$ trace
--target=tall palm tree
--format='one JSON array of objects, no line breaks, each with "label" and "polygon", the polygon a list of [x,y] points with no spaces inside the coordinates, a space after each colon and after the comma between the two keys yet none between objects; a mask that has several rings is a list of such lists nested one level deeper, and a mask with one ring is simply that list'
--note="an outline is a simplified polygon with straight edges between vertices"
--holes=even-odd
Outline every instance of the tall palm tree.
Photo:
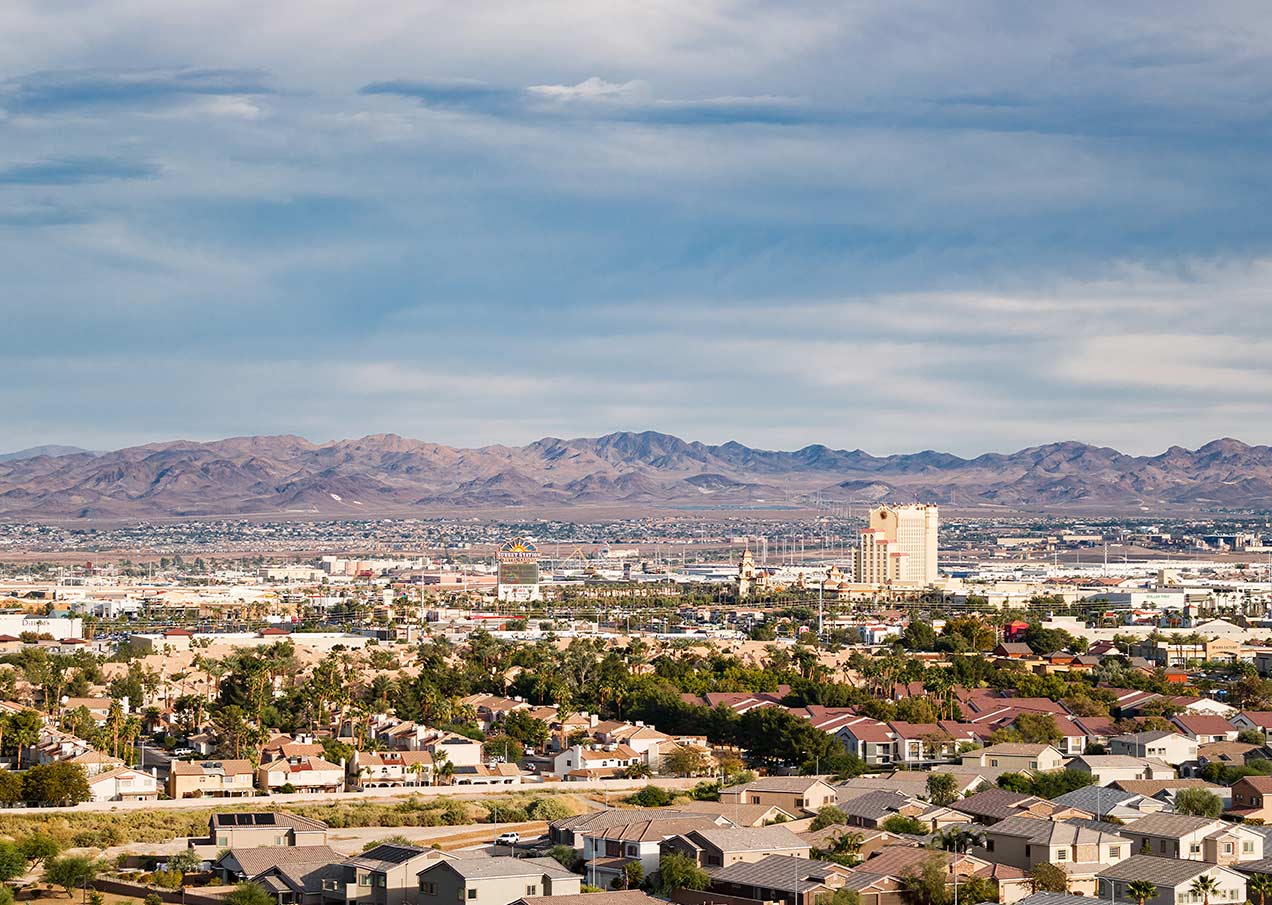
[{"label": "tall palm tree", "polygon": [[435,784],[440,785],[448,785],[454,774],[455,768],[445,751],[439,750],[434,753],[434,768],[433,772]]},{"label": "tall palm tree", "polygon": [[1266,905],[1266,898],[1272,891],[1272,875],[1260,873],[1255,873],[1250,876],[1247,882],[1248,891],[1253,894],[1258,896],[1259,905]]},{"label": "tall palm tree", "polygon": [[[1138,905],[1144,905],[1147,901],[1156,897],[1158,893],[1157,887],[1152,881],[1146,880],[1138,880],[1128,884],[1126,888],[1126,893],[1137,901]],[[1272,880],[1272,876],[1269,876],[1269,880]]]},{"label": "tall palm tree", "polygon": [[1193,895],[1202,897],[1202,905],[1210,905],[1210,896],[1219,891],[1219,885],[1218,881],[1209,875],[1203,874],[1195,879],[1190,886],[1190,891]]}]

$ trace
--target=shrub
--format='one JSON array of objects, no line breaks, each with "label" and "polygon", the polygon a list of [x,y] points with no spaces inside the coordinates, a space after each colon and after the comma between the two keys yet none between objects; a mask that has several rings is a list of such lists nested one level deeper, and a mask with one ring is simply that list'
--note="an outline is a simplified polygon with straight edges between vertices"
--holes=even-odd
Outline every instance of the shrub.
[{"label": "shrub", "polygon": [[648,807],[653,808],[669,806],[674,799],[674,795],[666,789],[653,785],[649,785],[625,799],[631,804],[641,807]]}]

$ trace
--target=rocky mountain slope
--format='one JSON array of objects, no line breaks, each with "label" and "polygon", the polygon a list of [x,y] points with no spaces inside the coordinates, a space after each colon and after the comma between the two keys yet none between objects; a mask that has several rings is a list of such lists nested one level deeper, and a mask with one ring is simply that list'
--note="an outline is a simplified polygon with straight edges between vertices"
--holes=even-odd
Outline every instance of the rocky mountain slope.
[{"label": "rocky mountain slope", "polygon": [[1272,449],[1223,438],[1193,450],[1174,447],[1157,456],[1130,456],[1109,448],[1066,442],[967,459],[932,451],[883,457],[817,445],[790,452],[754,449],[735,442],[709,445],[654,432],[620,432],[597,438],[543,439],[523,447],[492,446],[466,450],[386,434],[319,444],[294,436],[241,437],[206,443],[175,441],[99,453],[61,451],[0,461],[0,516],[7,519],[140,518],[305,513],[332,516],[445,513],[471,509],[596,505],[676,508],[770,505],[821,499],[858,502],[923,500],[960,507],[1026,511],[1057,510],[1123,513],[1272,507]]}]

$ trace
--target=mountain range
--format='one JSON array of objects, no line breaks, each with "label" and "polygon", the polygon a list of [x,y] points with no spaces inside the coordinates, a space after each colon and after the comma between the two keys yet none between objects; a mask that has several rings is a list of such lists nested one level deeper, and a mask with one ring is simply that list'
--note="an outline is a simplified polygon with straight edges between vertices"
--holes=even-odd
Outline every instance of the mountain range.
[{"label": "mountain range", "polygon": [[114,519],[307,514],[328,517],[448,514],[462,511],[600,506],[629,510],[776,507],[815,500],[864,503],[926,501],[969,511],[1123,513],[1177,513],[1272,508],[1272,448],[1221,438],[1194,450],[1175,446],[1156,456],[1131,456],[1110,448],[1069,441],[968,458],[933,451],[885,456],[815,445],[789,452],[758,449],[732,442],[712,446],[646,430],[567,440],[548,437],[524,446],[453,447],[385,434],[318,444],[296,436],[251,436],[208,442],[174,441],[98,453],[54,446],[0,457],[0,517],[10,520]]}]

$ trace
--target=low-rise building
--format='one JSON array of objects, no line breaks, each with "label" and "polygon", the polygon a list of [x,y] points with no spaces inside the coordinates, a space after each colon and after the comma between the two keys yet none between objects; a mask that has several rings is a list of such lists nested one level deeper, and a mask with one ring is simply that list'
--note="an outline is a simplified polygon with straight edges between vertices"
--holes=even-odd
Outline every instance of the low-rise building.
[{"label": "low-rise building", "polygon": [[1146,901],[1144,905],[1195,905],[1199,900],[1191,887],[1200,876],[1207,876],[1216,881],[1217,889],[1206,896],[1213,905],[1245,903],[1247,895],[1246,877],[1238,871],[1216,865],[1152,855],[1139,854],[1103,869],[1098,874],[1099,885],[1098,896],[1102,901],[1139,902],[1129,891],[1131,883],[1150,882],[1157,888],[1157,895]]},{"label": "low-rise building", "polygon": [[1087,754],[1070,760],[1067,765],[1068,769],[1090,773],[1094,785],[1106,785],[1125,780],[1163,780],[1175,778],[1175,770],[1164,762],[1147,758],[1138,758],[1125,755],[1091,755]]},{"label": "low-rise building", "polygon": [[281,758],[262,764],[256,771],[256,782],[259,789],[269,792],[303,792],[310,793],[343,791],[345,784],[345,765],[332,763],[318,756],[299,755]]},{"label": "low-rise building", "polygon": [[1251,828],[1219,820],[1176,814],[1159,814],[1147,816],[1121,827],[1119,831],[1135,843],[1135,851],[1164,858],[1204,861],[1213,864],[1234,864],[1238,862],[1258,860],[1264,857],[1264,836]]},{"label": "low-rise building", "polygon": [[811,850],[810,844],[782,825],[763,827],[711,827],[699,829],[665,839],[660,845],[661,854],[676,852],[692,859],[701,867],[710,869],[728,866],[741,861],[754,862],[773,854],[779,854],[808,858]]},{"label": "low-rise building", "polygon": [[1198,756],[1198,742],[1194,739],[1175,732],[1159,730],[1118,735],[1109,740],[1108,750],[1110,754],[1158,760],[1177,768],[1186,763],[1196,761]]},{"label": "low-rise building", "polygon": [[113,801],[157,800],[159,796],[159,785],[155,776],[148,772],[125,767],[121,767],[89,777],[88,782],[93,801],[102,802]]},{"label": "low-rise building", "polygon": [[824,806],[837,803],[836,789],[820,776],[792,776],[788,777],[763,777],[746,784],[721,789],[720,802],[759,805],[775,805],[790,813],[803,813],[814,814]]},{"label": "low-rise building", "polygon": [[975,766],[1005,769],[1014,772],[1042,772],[1063,768],[1064,758],[1060,751],[1053,746],[1046,744],[1004,743],[976,750],[963,755],[961,763],[965,766]]},{"label": "low-rise building", "polygon": [[568,871],[552,858],[514,858],[469,857],[461,859],[441,860],[418,871],[417,893],[411,899],[419,905],[453,905],[457,902],[474,902],[480,905],[508,905],[523,898],[549,897],[555,902],[559,896],[580,896],[583,877]]},{"label": "low-rise building", "polygon": [[175,799],[209,797],[240,797],[254,794],[254,772],[251,762],[245,759],[203,761],[174,761],[170,763],[167,790],[169,798]]}]

